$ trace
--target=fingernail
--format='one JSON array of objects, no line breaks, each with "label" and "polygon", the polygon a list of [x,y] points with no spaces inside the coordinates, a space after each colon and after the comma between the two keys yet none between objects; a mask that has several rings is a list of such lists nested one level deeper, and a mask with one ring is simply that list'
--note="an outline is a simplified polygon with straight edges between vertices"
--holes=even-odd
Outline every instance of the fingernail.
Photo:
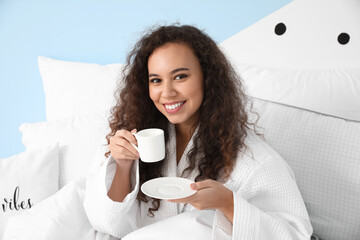
[{"label": "fingernail", "polygon": [[195,190],[195,184],[193,183],[191,184],[190,185],[191,189]]}]

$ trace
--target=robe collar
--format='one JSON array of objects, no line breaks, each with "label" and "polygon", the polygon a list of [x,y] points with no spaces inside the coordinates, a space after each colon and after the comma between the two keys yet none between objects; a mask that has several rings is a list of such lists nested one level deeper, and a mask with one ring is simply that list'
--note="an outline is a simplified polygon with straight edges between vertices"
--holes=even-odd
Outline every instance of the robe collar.
[{"label": "robe collar", "polygon": [[194,143],[194,137],[197,133],[198,129],[198,127],[197,127],[187,145],[182,155],[178,164],[177,165],[176,155],[177,157],[176,150],[176,134],[175,125],[170,123],[169,124],[168,130],[169,134],[169,139],[166,145],[167,153],[168,154],[166,158],[167,164],[168,164],[166,176],[173,177],[185,177],[194,181],[196,176],[198,175],[198,171],[197,166],[189,175],[185,173],[185,176],[182,176],[183,171],[189,166],[189,161],[187,156],[189,152],[193,147]]}]

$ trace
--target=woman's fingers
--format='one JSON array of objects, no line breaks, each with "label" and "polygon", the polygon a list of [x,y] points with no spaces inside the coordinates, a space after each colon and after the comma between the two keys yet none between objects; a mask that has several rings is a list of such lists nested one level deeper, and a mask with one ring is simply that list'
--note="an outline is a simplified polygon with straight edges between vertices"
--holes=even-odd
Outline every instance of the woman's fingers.
[{"label": "woman's fingers", "polygon": [[122,129],[120,130],[118,130],[115,134],[115,136],[117,136],[121,137],[134,144],[137,145],[137,141],[134,135],[132,134],[137,132],[136,129],[134,129],[130,132],[126,130]]},{"label": "woman's fingers", "polygon": [[216,181],[209,179],[206,180],[198,182],[193,183],[189,186],[194,190],[198,190],[206,188],[213,187],[216,182]]},{"label": "woman's fingers", "polygon": [[[132,144],[126,139],[122,137],[115,137],[115,139],[113,141],[115,145],[121,147],[117,150],[120,152],[126,155],[132,155],[136,157],[139,157],[138,152]],[[131,153],[133,154],[128,154]]]},{"label": "woman's fingers", "polygon": [[119,146],[117,146],[113,148],[110,148],[111,153],[112,157],[116,159],[133,160],[137,158],[137,156],[133,154],[124,148],[125,147]]},{"label": "woman's fingers", "polygon": [[[126,130],[118,130],[113,137],[110,138],[109,150],[110,150],[113,157],[117,159],[121,159],[132,160],[137,159],[139,158],[139,154],[138,152],[132,144],[136,145],[137,143],[136,139],[132,133]],[[135,128],[132,132],[136,132]]]},{"label": "woman's fingers", "polygon": [[233,202],[232,195],[232,191],[227,188],[220,182],[213,180],[210,179],[194,183],[189,186],[194,190],[198,191],[194,194],[186,198],[171,200],[167,200],[175,203],[188,203],[200,210],[204,209],[208,209],[215,208],[221,210],[225,208],[223,207],[229,205]]}]

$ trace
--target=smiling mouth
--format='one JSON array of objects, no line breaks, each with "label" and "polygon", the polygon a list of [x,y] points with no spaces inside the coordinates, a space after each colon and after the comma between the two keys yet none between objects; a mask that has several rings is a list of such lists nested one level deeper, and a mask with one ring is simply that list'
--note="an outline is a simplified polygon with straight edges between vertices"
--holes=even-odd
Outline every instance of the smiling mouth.
[{"label": "smiling mouth", "polygon": [[174,113],[178,111],[183,106],[186,101],[181,101],[183,102],[180,102],[172,104],[163,104],[167,112],[172,113]]}]

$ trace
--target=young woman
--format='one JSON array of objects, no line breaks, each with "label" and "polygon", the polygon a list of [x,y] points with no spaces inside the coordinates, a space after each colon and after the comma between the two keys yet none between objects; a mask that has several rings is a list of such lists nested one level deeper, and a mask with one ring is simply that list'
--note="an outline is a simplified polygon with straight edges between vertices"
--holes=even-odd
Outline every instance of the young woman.
[{"label": "young woman", "polygon": [[[110,124],[111,132],[107,137],[109,145],[106,162],[88,176],[86,197],[84,203],[85,209],[90,221],[96,230],[120,238],[137,229],[178,214],[196,209],[215,209],[212,239],[310,239],[312,230],[308,215],[291,170],[280,156],[275,152],[256,134],[255,125],[248,121],[247,99],[239,79],[224,55],[213,40],[203,32],[192,26],[162,26],[147,34],[138,42],[128,56],[120,97],[117,104],[113,109]],[[184,177],[196,181],[190,187],[198,191],[190,197],[168,201],[150,198],[142,193],[139,188],[145,181],[162,176]],[[132,132],[151,127],[162,128],[165,133],[167,154],[165,160],[155,163],[143,163],[139,158],[139,154],[131,144],[137,144]],[[222,232],[222,237],[219,237],[218,231]]]}]

